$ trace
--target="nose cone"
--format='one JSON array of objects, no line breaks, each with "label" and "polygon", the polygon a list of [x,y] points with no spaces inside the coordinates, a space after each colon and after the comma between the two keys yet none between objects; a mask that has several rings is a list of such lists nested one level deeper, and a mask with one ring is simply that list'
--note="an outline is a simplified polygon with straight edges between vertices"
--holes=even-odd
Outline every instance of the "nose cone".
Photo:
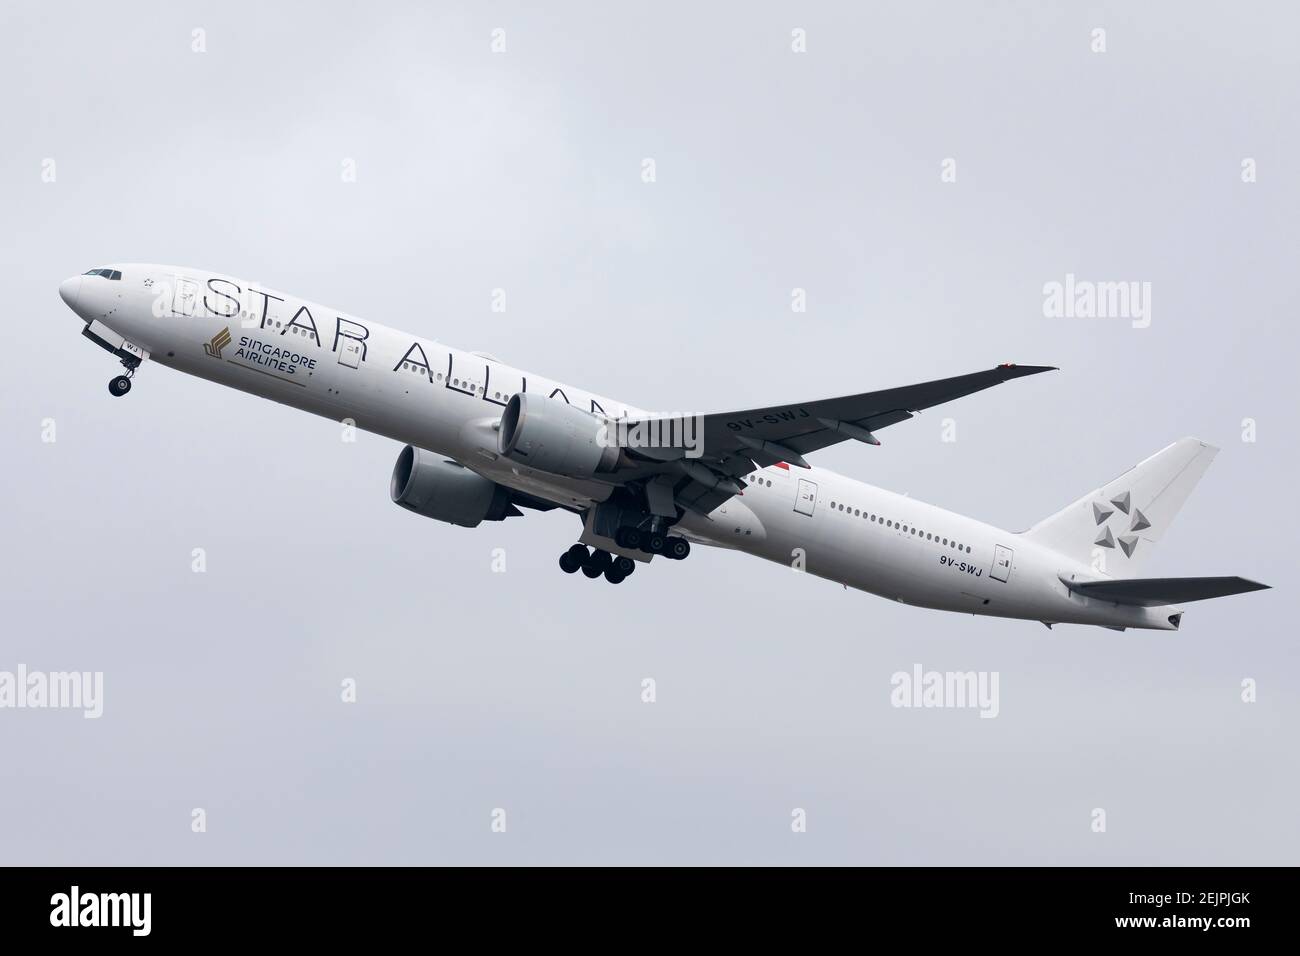
[{"label": "nose cone", "polygon": [[64,280],[59,287],[59,294],[63,301],[71,308],[75,310],[80,292],[82,281],[82,276],[76,276]]}]

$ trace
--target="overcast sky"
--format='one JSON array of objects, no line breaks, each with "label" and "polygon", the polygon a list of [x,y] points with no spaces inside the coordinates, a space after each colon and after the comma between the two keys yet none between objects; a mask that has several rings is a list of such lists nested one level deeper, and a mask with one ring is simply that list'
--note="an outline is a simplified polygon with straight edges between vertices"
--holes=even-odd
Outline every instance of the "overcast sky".
[{"label": "overcast sky", "polygon": [[[637,863],[666,864],[1296,863],[1298,645],[1290,596],[1298,537],[1295,496],[1300,18],[1290,4],[607,4],[181,3],[5,5],[0,13],[0,266],[11,346],[3,351],[3,670],[103,671],[103,713],[0,709],[0,862],[27,864]],[[654,562],[618,588],[558,571],[578,521],[558,511],[465,530],[422,519],[391,504],[386,485],[399,445],[370,435],[344,444],[338,424],[147,364],[124,400],[107,394],[116,363],[86,340],[56,291],[60,279],[112,261],[169,261],[230,273],[652,409],[721,411],[863,391],[1017,362],[1061,366],[888,428],[879,449],[851,443],[816,454],[815,463],[1018,531],[1179,437],[1193,434],[1224,449],[1143,572],[1152,575],[1243,574],[1275,589],[1189,606],[1181,633],[1126,632],[967,617],[909,608],[735,553],[697,549],[686,563]],[[1000,714],[892,708],[890,676],[913,667],[998,672]],[[1043,286],[1067,276],[1151,284],[1149,328],[1122,318],[1045,317]]]}]

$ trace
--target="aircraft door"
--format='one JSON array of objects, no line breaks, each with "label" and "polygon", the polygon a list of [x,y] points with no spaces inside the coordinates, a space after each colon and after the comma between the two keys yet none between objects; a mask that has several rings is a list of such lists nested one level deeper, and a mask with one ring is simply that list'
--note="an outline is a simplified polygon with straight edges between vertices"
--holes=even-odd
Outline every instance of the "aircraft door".
[{"label": "aircraft door", "polygon": [[993,566],[990,571],[990,577],[1001,582],[1008,582],[1011,570],[1013,555],[1012,549],[999,545],[995,545]]},{"label": "aircraft door", "polygon": [[805,479],[799,479],[798,482],[796,499],[794,505],[794,511],[801,514],[811,516],[814,511],[817,493],[817,484]]},{"label": "aircraft door", "polygon": [[171,306],[171,310],[174,315],[194,317],[197,313],[197,303],[200,297],[198,283],[191,279],[181,276],[174,276],[173,300]]}]

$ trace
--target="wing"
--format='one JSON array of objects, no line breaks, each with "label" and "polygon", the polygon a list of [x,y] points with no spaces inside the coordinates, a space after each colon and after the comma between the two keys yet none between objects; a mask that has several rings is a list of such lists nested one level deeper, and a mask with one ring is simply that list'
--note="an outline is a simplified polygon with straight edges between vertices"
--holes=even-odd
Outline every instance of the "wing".
[{"label": "wing", "polygon": [[989,370],[917,384],[836,398],[703,416],[697,458],[680,458],[674,463],[687,480],[674,489],[677,503],[706,514],[743,488],[736,479],[752,471],[782,461],[808,468],[804,455],[849,439],[879,445],[874,432],[912,417],[915,413],[1017,378],[1049,371],[1055,367],[1006,364]]}]

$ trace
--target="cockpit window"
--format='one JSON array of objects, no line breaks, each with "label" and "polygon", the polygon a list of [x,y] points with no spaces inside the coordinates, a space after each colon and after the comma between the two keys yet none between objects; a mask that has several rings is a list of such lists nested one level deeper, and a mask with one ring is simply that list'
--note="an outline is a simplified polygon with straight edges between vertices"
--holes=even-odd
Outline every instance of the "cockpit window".
[{"label": "cockpit window", "polygon": [[112,280],[120,280],[122,273],[118,270],[112,270],[104,268],[90,270],[83,274],[88,276],[93,275]]}]

